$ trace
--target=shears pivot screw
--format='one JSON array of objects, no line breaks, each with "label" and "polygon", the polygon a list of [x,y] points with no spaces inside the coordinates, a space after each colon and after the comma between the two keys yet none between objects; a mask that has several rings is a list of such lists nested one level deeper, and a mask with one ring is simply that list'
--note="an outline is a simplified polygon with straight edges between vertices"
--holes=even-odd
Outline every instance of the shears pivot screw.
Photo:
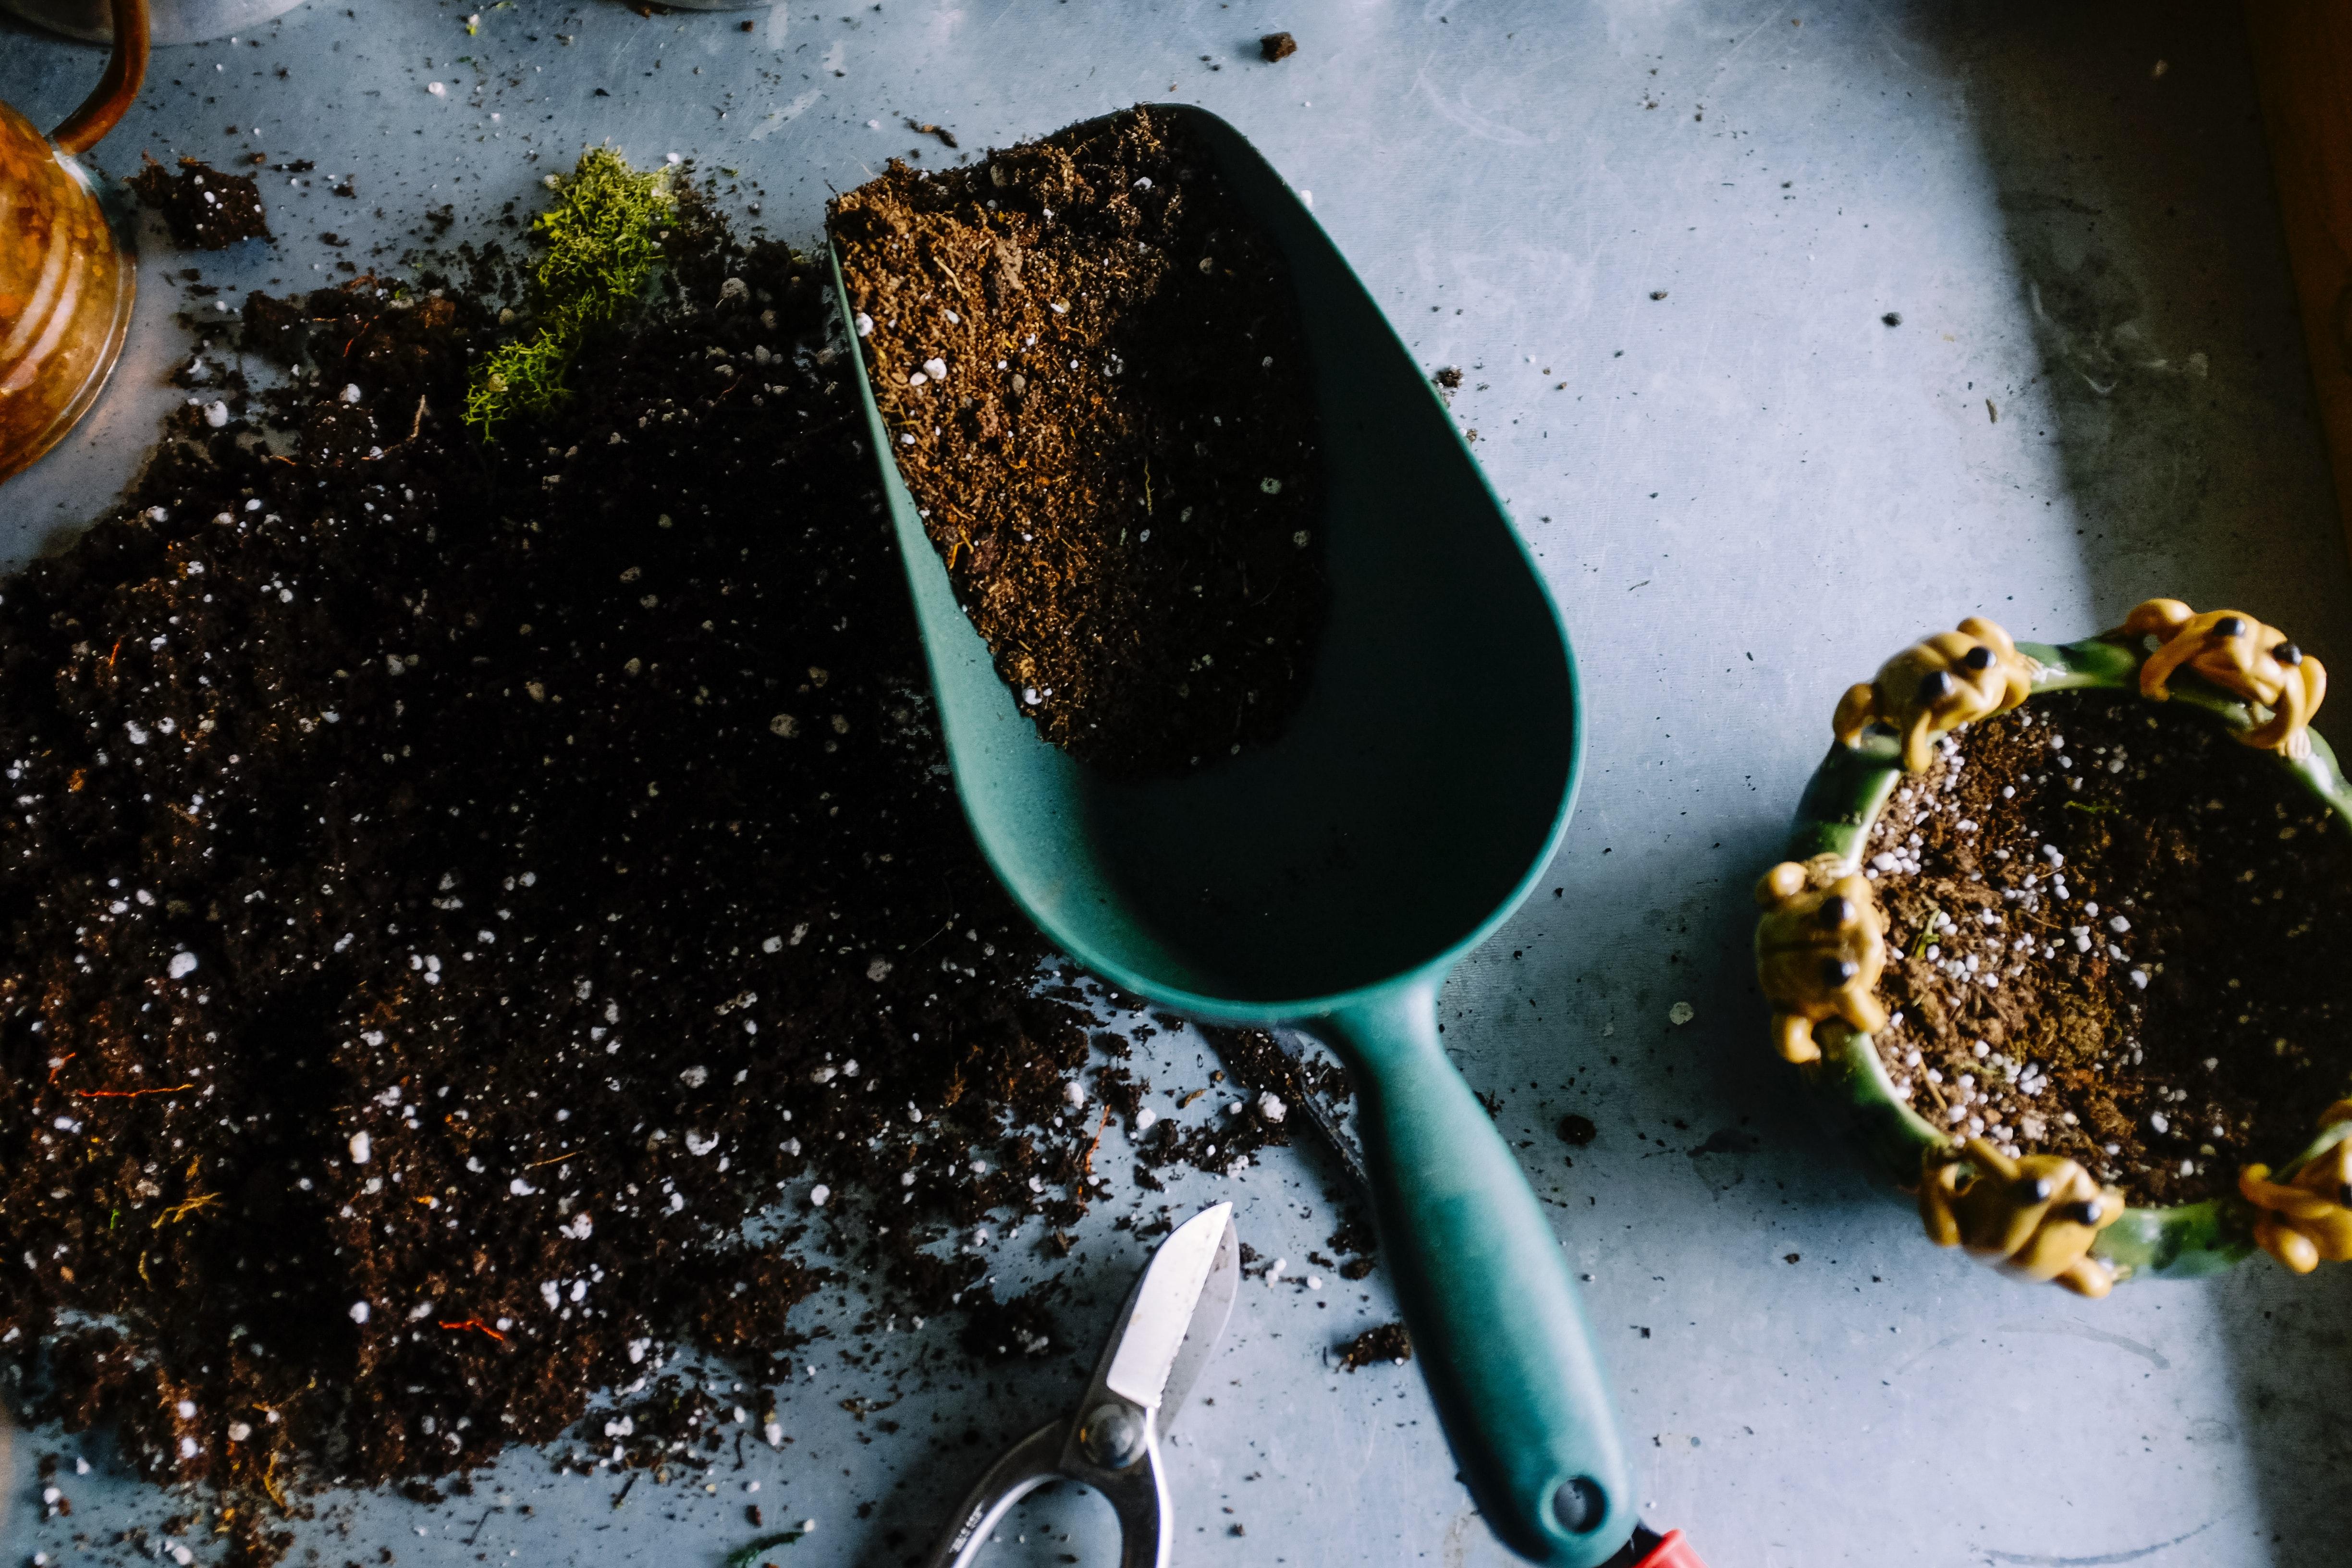
[{"label": "shears pivot screw", "polygon": [[1144,1444],[1143,1424],[1128,1406],[1107,1402],[1089,1412],[1078,1432],[1079,1445],[1089,1460],[1107,1469],[1124,1469],[1140,1457]]}]

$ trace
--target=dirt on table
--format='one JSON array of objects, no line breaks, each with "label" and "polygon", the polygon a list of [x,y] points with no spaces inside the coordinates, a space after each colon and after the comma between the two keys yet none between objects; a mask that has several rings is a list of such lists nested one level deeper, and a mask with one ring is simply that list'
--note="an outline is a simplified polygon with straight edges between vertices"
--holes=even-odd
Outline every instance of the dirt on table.
[{"label": "dirt on table", "polygon": [[1279,733],[1304,693],[1326,607],[1321,457],[1296,300],[1281,254],[1235,201],[1179,121],[1139,108],[941,174],[892,162],[884,176],[835,199],[830,220],[893,456],[999,672],[1045,738],[1107,773],[1132,777],[1202,767]]},{"label": "dirt on table", "polygon": [[176,246],[184,249],[219,250],[247,238],[273,239],[253,175],[225,174],[194,158],[181,158],[176,176],[150,156],[143,158],[142,171],[126,183],[143,205],[161,213]]},{"label": "dirt on table", "polygon": [[[1121,1061],[1121,1037],[1085,1027],[1124,1000],[1039,968],[1047,950],[980,860],[947,780],[908,607],[818,268],[780,244],[742,242],[684,184],[659,292],[641,318],[583,348],[574,398],[491,444],[460,424],[468,358],[495,338],[499,304],[428,274],[245,302],[242,353],[299,373],[263,395],[211,354],[224,422],[188,406],[125,503],[67,551],[0,586],[0,1375],[33,1419],[114,1426],[142,1474],[219,1489],[209,1521],[239,1561],[274,1559],[303,1489],[452,1474],[579,1426],[567,1466],[693,1475],[729,1440],[787,1441],[769,1393],[810,1334],[856,1365],[869,1322],[824,1283],[828,1252],[906,1313],[969,1315],[972,1354],[1023,1356],[1059,1349],[1047,1301],[993,1293],[989,1228],[1066,1227],[1110,1193],[1096,1145],[1118,1113],[1154,1163],[1232,1168],[1287,1131],[1253,1112],[1224,1119],[1205,1152]],[[717,1377],[678,1360],[692,1346],[726,1358]]]},{"label": "dirt on table", "polygon": [[1926,1120],[1954,1135],[1980,1134],[2015,1152],[2071,1157],[2138,1205],[2189,1204],[2231,1192],[2244,1163],[2281,1163],[2312,1138],[2319,1111],[2352,1087],[2352,973],[2328,944],[2352,924],[2352,865],[2345,829],[2270,754],[2240,745],[2205,711],[2109,692],[2056,692],[1968,728],[1941,745],[1929,775],[1902,780],[1863,852],[1887,921],[1890,958],[1879,995],[1894,1016],[1875,1046],[1898,1090]]},{"label": "dirt on table", "polygon": [[1412,1352],[1408,1331],[1402,1322],[1391,1322],[1366,1331],[1342,1344],[1338,1351],[1339,1363],[1350,1373],[1367,1366],[1387,1363],[1402,1365],[1410,1360]]}]

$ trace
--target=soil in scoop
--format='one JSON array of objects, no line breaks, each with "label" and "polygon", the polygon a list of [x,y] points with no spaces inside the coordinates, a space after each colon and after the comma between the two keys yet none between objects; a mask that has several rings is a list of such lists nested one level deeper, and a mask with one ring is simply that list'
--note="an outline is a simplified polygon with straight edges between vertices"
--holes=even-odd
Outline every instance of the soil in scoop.
[{"label": "soil in scoop", "polygon": [[1303,694],[1325,608],[1319,446],[1295,298],[1279,251],[1235,203],[1181,124],[1140,108],[942,174],[892,163],[885,175],[835,200],[830,219],[894,458],[1001,676],[1047,739],[1108,773],[1132,776],[1201,767],[1279,732]]},{"label": "soil in scoop", "polygon": [[2013,1152],[2064,1154],[2144,1205],[2196,1202],[2234,1190],[2238,1170],[2250,1160],[2279,1164],[2311,1139],[2319,1111],[2352,1086],[2352,973],[2333,945],[2352,924],[2352,866],[2344,829],[2268,754],[2242,746],[2203,711],[2105,692],[2055,693],[1969,728],[1940,750],[1930,774],[1901,781],[1864,852],[1887,921],[1891,957],[1879,994],[1895,1019],[1875,1040],[1883,1063],[1915,1110],[1951,1134],[1979,1133]]},{"label": "soil in scoop", "polygon": [[127,183],[144,206],[161,212],[176,245],[184,249],[219,250],[245,238],[272,239],[254,177],[225,174],[192,158],[180,159],[181,174],[173,175],[150,156],[140,172]]},{"label": "soil in scoop", "polygon": [[[919,647],[816,268],[778,244],[740,245],[688,188],[668,242],[666,291],[639,322],[586,350],[565,412],[488,446],[460,424],[468,350],[491,341],[498,301],[383,279],[245,305],[244,351],[306,372],[266,399],[212,365],[232,416],[222,429],[186,408],[124,508],[0,595],[0,1376],[34,1418],[115,1426],[141,1472],[227,1493],[212,1523],[243,1560],[282,1552],[277,1509],[289,1488],[456,1472],[579,1422],[600,1387],[636,1403],[619,1467],[698,1479],[726,1436],[791,1436],[790,1352],[815,1333],[852,1362],[873,1347],[804,1249],[826,1238],[896,1311],[970,1315],[976,1354],[1058,1349],[1045,1302],[995,1300],[973,1227],[1055,1235],[1107,1194],[1095,1146],[1113,1111],[1132,1130],[1151,1089],[1087,1035],[1078,985],[1037,994],[1043,943],[995,886],[961,822],[929,715]],[[1257,1114],[1220,1116],[1205,1149],[1161,1093],[1142,1160],[1229,1166],[1286,1131]],[[732,1378],[682,1385],[675,1357],[690,1343],[725,1355]],[[616,1440],[590,1415],[571,1463],[606,1464]]]}]

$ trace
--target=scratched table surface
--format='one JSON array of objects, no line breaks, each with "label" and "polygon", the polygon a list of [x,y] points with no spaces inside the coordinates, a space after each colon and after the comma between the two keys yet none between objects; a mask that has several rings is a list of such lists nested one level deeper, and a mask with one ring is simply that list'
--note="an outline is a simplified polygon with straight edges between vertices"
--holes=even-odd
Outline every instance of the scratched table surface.
[{"label": "scratched table surface", "polygon": [[[1299,187],[1425,364],[1465,369],[1455,405],[1567,616],[1588,682],[1589,765],[1574,825],[1541,895],[1451,982],[1445,1037],[1521,1154],[1580,1274],[1651,1521],[1685,1527],[1716,1566],[2334,1564],[2352,1498],[2352,1269],[2297,1281],[2263,1259],[2209,1283],[2131,1283],[2102,1303],[2007,1283],[1939,1251],[1822,1135],[1767,1043],[1748,961],[1749,883],[1775,852],[1840,690],[1911,637],[1978,612],[2045,641],[2087,634],[2153,593],[2252,609],[2341,668],[2352,651],[2352,608],[2235,7],[2205,3],[1616,0],[1590,4],[928,0],[644,17],[611,0],[474,7],[470,0],[312,1],[247,37],[158,51],[142,103],[99,154],[118,174],[154,153],[316,161],[316,179],[268,187],[278,243],[201,259],[207,282],[238,288],[333,282],[339,256],[398,257],[432,207],[477,235],[591,142],[738,171],[752,224],[812,241],[826,198],[919,144],[908,118],[950,127],[970,154],[1140,100],[1190,100],[1228,117]],[[782,1412],[793,1441],[700,1487],[562,1478],[521,1451],[447,1506],[336,1496],[302,1526],[294,1562],[714,1563],[744,1542],[748,1479],[771,1520],[817,1527],[767,1558],[796,1564],[897,1564],[925,1545],[984,1457],[1072,1400],[1141,1251],[1102,1224],[1062,1263],[1075,1353],[966,1377],[854,1371],[817,1348]],[[1337,1371],[1329,1347],[1393,1312],[1380,1277],[1248,1290],[1170,1450],[1182,1564],[1498,1563],[1410,1370]],[[101,407],[69,444],[0,494],[0,553],[24,560],[101,508],[149,445],[187,339],[152,229],[133,346]],[[9,1563],[121,1560],[104,1542],[185,1505],[130,1483],[105,1442],[37,1433],[16,1446],[0,1542]],[[1338,1167],[1304,1146],[1229,1178],[1177,1182],[1181,1206],[1229,1198],[1259,1254],[1303,1259],[1332,1229]],[[0,22],[0,96],[53,121],[97,73],[93,53]],[[1113,1561],[1108,1509],[1066,1492],[1017,1512],[990,1562]],[[71,1519],[40,1520],[35,1452],[87,1457]],[[1204,1082],[1213,1062],[1192,1033],[1144,1047],[1155,1080]],[[1038,1274],[1033,1234],[998,1247],[1005,1282]],[[1601,1130],[1574,1160],[1551,1130],[1572,1110]],[[935,1322],[883,1356],[898,1366],[953,1331]],[[1297,55],[1261,64],[1255,36],[1293,30]],[[893,1433],[841,1405],[897,1397]],[[332,200],[327,174],[356,176],[359,202]]]}]

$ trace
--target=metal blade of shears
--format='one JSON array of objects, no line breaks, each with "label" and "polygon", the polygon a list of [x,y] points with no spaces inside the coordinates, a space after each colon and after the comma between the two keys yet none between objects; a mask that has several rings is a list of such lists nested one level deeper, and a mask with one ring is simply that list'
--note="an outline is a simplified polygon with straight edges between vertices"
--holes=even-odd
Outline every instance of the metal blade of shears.
[{"label": "metal blade of shears", "polygon": [[1239,1269],[1229,1202],[1210,1207],[1176,1229],[1160,1246],[1133,1291],[1097,1373],[1098,1385],[1146,1410],[1163,1412],[1159,1424],[1163,1429],[1223,1330],[1233,1304]]},{"label": "metal blade of shears", "polygon": [[1158,1425],[1162,1433],[1169,1428],[1200,1373],[1218,1344],[1234,1309],[1242,1278],[1237,1229],[1228,1216],[1222,1228],[1210,1272],[1161,1392]]}]

